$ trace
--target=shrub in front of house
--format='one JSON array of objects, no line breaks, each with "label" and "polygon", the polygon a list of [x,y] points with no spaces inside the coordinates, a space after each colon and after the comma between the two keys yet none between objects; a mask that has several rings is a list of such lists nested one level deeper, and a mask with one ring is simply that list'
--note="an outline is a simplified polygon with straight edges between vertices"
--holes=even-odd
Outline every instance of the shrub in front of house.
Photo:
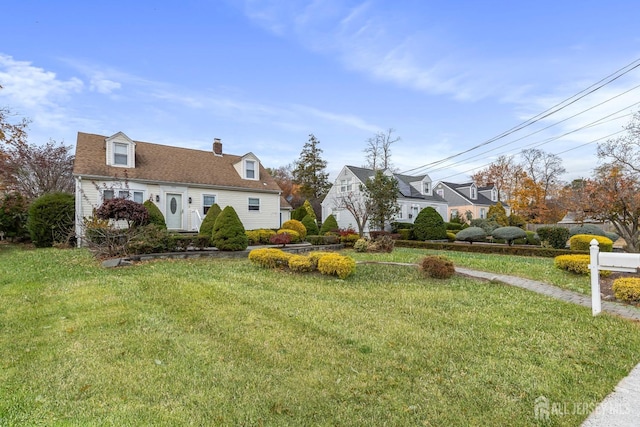
[{"label": "shrub in front of house", "polygon": [[447,240],[451,242],[455,241],[456,239],[456,234],[450,231],[447,231]]},{"label": "shrub in front of house", "polygon": [[297,232],[300,240],[304,240],[307,234],[307,230],[302,222],[294,219],[283,222],[281,229],[290,230]]},{"label": "shrub in front of house", "polygon": [[421,241],[432,240],[442,240],[447,239],[445,223],[441,215],[432,207],[426,207],[420,211],[414,222],[413,233],[416,239]]},{"label": "shrub in front of house", "polygon": [[382,252],[391,253],[395,246],[395,242],[391,236],[387,234],[384,234],[377,237],[373,240],[368,242],[368,247],[367,252]]},{"label": "shrub in front of house", "polygon": [[306,215],[301,222],[305,227],[307,235],[317,235],[319,234],[319,230],[315,219],[309,215]]},{"label": "shrub in front of house", "polygon": [[150,224],[137,228],[126,247],[127,254],[139,254],[160,253],[177,251],[177,241],[174,237],[174,233],[169,232],[164,228],[155,224]]},{"label": "shrub in front of house", "polygon": [[281,229],[277,231],[277,235],[281,234],[285,234],[289,235],[290,239],[290,243],[298,243],[301,241],[299,233],[297,231],[290,229]]},{"label": "shrub in front of house", "polygon": [[487,235],[486,231],[480,227],[471,226],[459,231],[454,238],[458,241],[463,241],[468,242],[471,244],[474,242],[485,242]]},{"label": "shrub in front of house", "polygon": [[357,234],[349,234],[341,235],[340,238],[340,243],[344,244],[347,247],[353,247],[356,241],[360,240],[360,236],[356,233]]},{"label": "shrub in front of house", "polygon": [[128,228],[132,228],[145,225],[149,223],[149,210],[140,203],[134,202],[134,201],[118,197],[116,198],[105,200],[100,207],[95,210],[95,216],[101,219],[109,219],[115,221],[126,221]]},{"label": "shrub in front of house", "polygon": [[543,227],[539,228],[536,232],[543,246],[547,247],[549,246],[556,249],[564,249],[570,236],[569,230],[564,227],[551,226],[547,227]]},{"label": "shrub in front of house", "polygon": [[336,232],[339,228],[338,224],[333,214],[329,214],[325,219],[319,231],[319,235],[324,235],[331,232]]},{"label": "shrub in front of house", "polygon": [[150,200],[146,200],[142,205],[147,209],[149,216],[149,223],[154,224],[160,228],[167,229],[166,222],[164,216],[158,207]]},{"label": "shrub in front of house", "polygon": [[470,222],[470,226],[473,227],[479,227],[483,229],[487,235],[491,235],[495,229],[499,228],[500,226],[497,222],[487,219],[472,219]]},{"label": "shrub in front of house", "polygon": [[455,270],[453,262],[442,256],[427,256],[422,259],[419,264],[420,270],[428,277],[438,279],[447,279],[455,274]]},{"label": "shrub in front of house", "polygon": [[248,239],[246,235],[244,227],[235,210],[232,206],[226,206],[218,216],[214,224],[212,234],[211,241],[212,245],[222,251],[238,251],[246,249],[248,245]]},{"label": "shrub in front of house", "polygon": [[504,227],[500,227],[494,230],[492,234],[493,238],[502,239],[510,246],[512,245],[514,240],[526,238],[527,236],[526,232],[522,229],[518,227],[508,226]]},{"label": "shrub in front of house", "polygon": [[206,215],[202,222],[199,231],[199,235],[211,237],[212,235],[214,225],[216,220],[218,216],[222,211],[219,205],[216,203],[209,208]]},{"label": "shrub in front of house", "polygon": [[318,268],[317,267],[319,259],[326,255],[334,254],[336,252],[320,251],[313,251],[308,254],[308,255],[314,270]]},{"label": "shrub in front of house", "polygon": [[345,279],[346,278],[355,272],[356,266],[355,260],[353,258],[335,253],[330,253],[330,254],[320,257],[317,264],[317,269],[321,274],[330,275],[334,275],[341,279]]},{"label": "shrub in front of house", "polygon": [[596,235],[602,236],[606,237],[610,239],[614,242],[619,239],[619,235],[615,233],[605,231],[599,227],[593,224],[584,224],[579,226],[573,227],[569,230],[571,235],[571,236],[579,234]]},{"label": "shrub in front of house", "polygon": [[627,277],[625,278],[619,278],[614,280],[612,287],[615,297],[620,300],[623,301],[636,304],[640,303],[640,278],[634,277]]},{"label": "shrub in front of house", "polygon": [[304,206],[299,206],[298,208],[294,209],[291,213],[291,219],[299,221],[301,221],[308,213]]},{"label": "shrub in front of house", "polygon": [[75,197],[71,194],[65,193],[50,193],[37,198],[31,205],[29,209],[29,215],[27,221],[27,228],[33,244],[37,247],[51,247],[55,243],[64,243],[69,242],[74,234]]},{"label": "shrub in front of house", "polygon": [[288,230],[285,232],[281,233],[277,233],[271,236],[269,242],[269,243],[277,245],[284,247],[288,244],[292,242],[292,238],[290,232],[291,234],[292,230]]},{"label": "shrub in front of house", "polygon": [[307,235],[306,239],[310,244],[315,245],[329,245],[336,244],[340,243],[339,236],[331,234],[326,235]]},{"label": "shrub in front of house", "polygon": [[612,252],[613,248],[613,244],[612,240],[604,236],[594,235],[578,234],[573,236],[569,239],[570,247],[572,251],[590,251],[590,244],[593,239],[597,240],[600,252]]},{"label": "shrub in front of house", "polygon": [[284,268],[288,267],[288,262],[292,255],[290,253],[274,248],[260,248],[258,249],[254,249],[249,253],[248,258],[252,263],[264,268]]},{"label": "shrub in front of house", "polygon": [[267,229],[258,229],[254,230],[247,230],[246,233],[249,241],[249,245],[253,245],[268,244],[270,243],[270,238],[276,234],[275,230]]}]

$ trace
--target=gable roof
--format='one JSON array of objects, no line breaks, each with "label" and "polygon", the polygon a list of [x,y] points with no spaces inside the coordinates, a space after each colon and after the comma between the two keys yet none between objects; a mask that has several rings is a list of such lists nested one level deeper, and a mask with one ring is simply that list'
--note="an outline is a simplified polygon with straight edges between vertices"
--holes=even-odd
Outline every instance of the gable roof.
[{"label": "gable roof", "polygon": [[[426,200],[443,203],[446,203],[446,200],[436,194],[430,195],[424,195],[410,184],[412,182],[418,182],[429,176],[425,174],[414,176],[409,175],[395,174],[394,172],[393,176],[398,182],[399,192],[401,197]],[[347,165],[346,168],[349,169],[363,184],[367,179],[375,177],[376,170],[352,166]]]},{"label": "gable roof", "polygon": [[474,183],[472,182],[463,183],[461,184],[442,181],[440,182],[448,187],[458,195],[468,201],[472,204],[483,205],[491,205],[496,204],[492,200],[480,192],[482,191],[486,191],[494,187],[493,186],[483,187],[478,187],[476,192],[477,198],[472,200],[468,195],[459,190],[461,189],[470,187]]},{"label": "gable roof", "polygon": [[260,163],[260,180],[246,180],[239,175],[234,166],[246,156],[225,154],[221,156],[214,155],[213,151],[197,150],[163,145],[145,142],[135,141],[135,168],[114,167],[106,165],[106,136],[78,132],[73,173],[76,176],[113,179],[115,177],[154,182],[228,188],[233,189],[245,189],[264,192],[281,192],[280,187]]}]

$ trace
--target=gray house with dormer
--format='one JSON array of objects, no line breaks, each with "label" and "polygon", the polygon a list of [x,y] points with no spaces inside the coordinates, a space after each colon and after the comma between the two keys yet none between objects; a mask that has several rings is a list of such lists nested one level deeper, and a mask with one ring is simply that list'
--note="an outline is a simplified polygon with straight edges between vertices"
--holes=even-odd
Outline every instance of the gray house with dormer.
[{"label": "gray house with dormer", "polygon": [[[446,200],[448,205],[448,211],[445,217],[445,221],[449,221],[456,216],[466,219],[469,212],[471,215],[472,219],[483,219],[487,218],[487,214],[490,207],[498,202],[498,191],[494,185],[480,187],[472,182],[462,183],[462,184],[440,181],[434,185],[434,193]],[[507,215],[510,215],[510,208],[507,204],[502,203]]]}]

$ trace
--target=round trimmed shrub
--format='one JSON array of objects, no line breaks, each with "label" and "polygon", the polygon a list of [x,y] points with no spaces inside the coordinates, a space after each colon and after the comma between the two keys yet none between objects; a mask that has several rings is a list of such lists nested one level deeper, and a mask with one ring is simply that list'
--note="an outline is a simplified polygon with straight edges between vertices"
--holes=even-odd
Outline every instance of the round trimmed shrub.
[{"label": "round trimmed shrub", "polygon": [[557,268],[568,271],[578,274],[589,274],[589,270],[588,266],[590,262],[590,256],[588,255],[574,254],[576,255],[559,255],[554,258],[554,266]]},{"label": "round trimmed shrub", "polygon": [[486,241],[487,234],[485,230],[481,227],[477,227],[471,226],[473,227],[468,227],[458,232],[454,238],[458,241],[465,241],[471,244],[474,242],[482,242]]},{"label": "round trimmed shrub", "polygon": [[304,225],[307,232],[307,235],[317,235],[319,234],[319,230],[315,219],[309,215],[306,215],[301,222]]},{"label": "round trimmed shrub", "polygon": [[589,251],[591,242],[595,238],[598,242],[599,246],[599,250],[603,252],[612,252],[613,248],[613,244],[612,240],[606,237],[598,235],[577,234],[571,237],[569,241],[570,243],[570,249],[574,251]]},{"label": "round trimmed shrub", "polygon": [[356,252],[360,252],[362,253],[367,252],[369,244],[368,243],[367,239],[361,238],[355,242],[353,247]]},{"label": "round trimmed shrub", "polygon": [[420,261],[419,268],[427,277],[438,279],[445,279],[449,278],[455,274],[455,270],[453,262],[442,256],[427,256]]},{"label": "round trimmed shrub", "polygon": [[33,244],[37,247],[51,247],[54,243],[63,242],[67,242],[74,232],[75,198],[71,193],[54,193],[46,194],[36,199],[29,208],[29,216],[27,222],[27,227]]},{"label": "round trimmed shrub", "polygon": [[505,240],[510,247],[514,240],[519,239],[526,238],[527,234],[524,230],[518,227],[510,226],[500,227],[494,230],[492,234],[494,238]]},{"label": "round trimmed shrub", "polygon": [[149,216],[149,224],[153,224],[162,229],[167,229],[165,218],[159,208],[150,200],[146,200],[142,205],[147,209]]},{"label": "round trimmed shrub", "polygon": [[596,235],[605,236],[604,230],[597,226],[592,224],[581,224],[583,225],[576,226],[569,229],[570,235],[571,236],[579,234]]},{"label": "round trimmed shrub", "polygon": [[212,235],[214,225],[217,218],[222,211],[219,205],[216,203],[209,208],[206,215],[202,222],[198,233],[202,236],[211,237]]},{"label": "round trimmed shrub", "polygon": [[298,233],[300,240],[304,240],[307,234],[307,230],[303,223],[300,221],[293,219],[284,222],[281,227],[281,229],[287,229],[295,231]]},{"label": "round trimmed shrub", "polygon": [[536,232],[542,244],[546,246],[548,245],[556,249],[564,249],[570,236],[570,232],[567,228],[563,227],[540,227]]},{"label": "round trimmed shrub", "polygon": [[416,239],[421,241],[430,240],[442,240],[447,239],[446,228],[443,218],[433,207],[428,207],[421,210],[415,220],[413,229],[413,233]]},{"label": "round trimmed shrub", "polygon": [[213,246],[222,251],[238,251],[246,249],[248,245],[248,239],[243,225],[236,212],[232,206],[226,206],[218,216],[213,226],[211,242]]},{"label": "round trimmed shrub", "polygon": [[331,214],[327,216],[320,229],[320,235],[324,235],[329,232],[336,231],[339,229],[338,223],[333,214]]},{"label": "round trimmed shrub", "polygon": [[292,254],[275,248],[258,248],[250,251],[248,257],[251,262],[259,266],[266,268],[274,268],[287,267],[289,259],[291,258]]},{"label": "round trimmed shrub", "polygon": [[614,280],[612,287],[615,297],[619,300],[631,303],[640,303],[640,278],[634,277],[629,277],[625,278],[621,278]]}]

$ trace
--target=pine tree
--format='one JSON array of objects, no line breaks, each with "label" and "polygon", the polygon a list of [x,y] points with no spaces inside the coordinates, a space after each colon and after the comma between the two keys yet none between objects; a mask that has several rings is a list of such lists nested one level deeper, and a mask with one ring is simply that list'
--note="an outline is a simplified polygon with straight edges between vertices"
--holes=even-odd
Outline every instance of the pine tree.
[{"label": "pine tree", "polygon": [[397,201],[398,193],[398,181],[392,176],[388,176],[381,170],[377,170],[374,177],[366,181],[363,190],[364,195],[367,199],[367,205],[372,228],[378,230],[384,230],[385,224],[391,221],[398,212],[399,208]]},{"label": "pine tree", "polygon": [[313,134],[309,134],[309,140],[304,146],[301,152],[300,157],[295,163],[295,168],[293,171],[293,176],[296,184],[300,185],[300,193],[307,198],[315,200],[322,198],[328,191],[331,186],[328,180],[328,174],[325,170],[328,163],[321,158],[322,150],[318,146],[320,142]]}]

